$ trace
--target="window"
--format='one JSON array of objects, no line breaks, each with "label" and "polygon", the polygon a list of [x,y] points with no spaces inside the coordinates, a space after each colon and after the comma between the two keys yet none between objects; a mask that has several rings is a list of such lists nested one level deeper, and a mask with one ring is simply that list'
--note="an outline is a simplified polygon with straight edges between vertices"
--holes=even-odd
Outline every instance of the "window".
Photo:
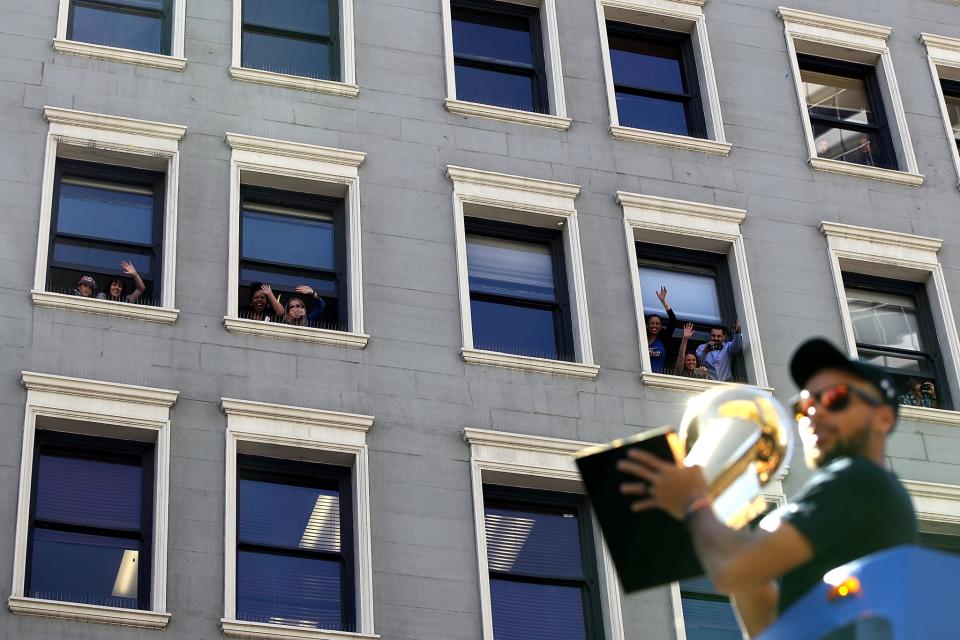
[{"label": "window", "polygon": [[36,435],[33,465],[34,482],[25,592],[27,597],[132,609],[150,609],[153,447],[147,444],[40,431]]},{"label": "window", "polygon": [[952,140],[955,146],[960,150],[960,81],[946,80],[942,80],[941,85],[951,130]]},{"label": "window", "polygon": [[950,408],[948,387],[939,382],[945,379],[940,359],[935,350],[936,337],[924,289],[921,284],[845,273],[844,277],[846,301],[860,359],[885,369],[897,384],[902,404],[934,408]]},{"label": "window", "polygon": [[226,502],[224,615],[221,624],[224,636],[246,638],[308,637],[320,639],[340,638],[345,631],[357,640],[376,640],[372,602],[372,574],[369,496],[369,466],[366,435],[374,420],[369,416],[223,398],[222,406],[227,415],[225,498]]},{"label": "window", "polygon": [[238,456],[237,620],[353,632],[355,628],[352,601],[353,594],[352,525],[349,468],[307,463],[299,463],[252,456]]},{"label": "window", "polygon": [[[46,281],[47,291],[75,295],[82,277],[89,276],[96,286],[90,290],[90,296],[122,302],[160,306],[155,285],[161,281],[162,262],[164,174],[61,159],[57,166],[48,273]],[[132,275],[122,266],[132,264]],[[119,280],[120,288],[113,284]]]},{"label": "window", "polygon": [[685,636],[685,640],[742,640],[743,635],[730,601],[728,597],[715,591],[711,581],[706,577],[683,580],[679,583]]},{"label": "window", "polygon": [[592,359],[577,216],[573,203],[579,186],[450,166],[446,172],[454,184],[454,222],[463,345],[461,352],[465,362],[593,379],[599,372]]},{"label": "window", "polygon": [[808,116],[812,127],[818,157],[864,165],[896,169],[897,163],[887,127],[875,71],[872,67],[805,56],[798,56]]},{"label": "window", "polygon": [[938,95],[945,132],[951,147],[950,154],[955,170],[955,177],[960,181],[960,39],[952,38],[921,32],[920,39],[927,49],[927,60],[935,91]]},{"label": "window", "polygon": [[801,112],[809,163],[813,170],[855,176],[911,186],[920,186],[925,178],[919,173],[887,41],[892,31],[889,27],[780,7],[776,12],[783,21],[791,72]]},{"label": "window", "polygon": [[469,218],[466,222],[466,249],[470,283],[470,304],[475,348],[541,358],[572,361],[574,357],[571,337],[560,232]]},{"label": "window", "polygon": [[[320,327],[340,331],[346,330],[347,308],[343,288],[344,247],[342,203],[332,199],[244,185],[241,192],[242,204],[240,233],[239,300],[244,302],[237,311],[240,318],[255,318],[249,302],[262,284],[269,284],[281,306],[296,296],[305,304],[302,326]],[[263,314],[277,322],[283,320],[266,306]],[[315,293],[297,292],[297,287],[306,285]]]},{"label": "window", "polygon": [[484,487],[484,516],[494,636],[498,640],[600,640],[603,636],[597,596],[598,589],[589,522],[581,496],[529,490],[514,490],[489,485]]},{"label": "window", "polygon": [[169,409],[179,395],[174,391],[28,372],[22,373],[27,395],[14,550],[13,581],[8,607],[14,613],[158,629],[166,628],[170,617],[166,610],[167,536],[169,477]]}]

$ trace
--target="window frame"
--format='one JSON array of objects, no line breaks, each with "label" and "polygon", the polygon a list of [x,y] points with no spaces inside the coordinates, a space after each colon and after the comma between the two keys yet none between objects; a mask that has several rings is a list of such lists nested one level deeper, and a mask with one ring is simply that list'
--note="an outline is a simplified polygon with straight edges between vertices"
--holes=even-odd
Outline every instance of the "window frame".
[{"label": "window frame", "polygon": [[[155,629],[165,629],[170,618],[167,608],[168,507],[170,464],[170,409],[180,394],[176,391],[23,371],[22,381],[27,390],[21,456],[11,593],[7,606],[13,614],[60,617],[74,620]],[[149,499],[152,506],[152,526],[148,560],[151,564],[150,608],[145,610],[38,599],[26,596],[30,532],[35,503],[35,453],[37,446],[37,431],[47,430],[87,436],[151,443],[154,471]]]},{"label": "window frame", "polygon": [[926,48],[927,60],[945,129],[947,139],[951,141],[950,148],[950,156],[954,166],[957,185],[960,189],[960,141],[954,135],[944,95],[948,92],[943,83],[949,83],[951,87],[956,87],[960,98],[960,39],[941,36],[928,33],[921,33],[919,38]]},{"label": "window frame", "polygon": [[[184,57],[186,0],[164,0],[164,8],[162,12],[165,16],[161,17],[162,43],[166,45],[167,53],[155,53],[85,42],[69,38],[73,22],[73,7],[75,0],[59,0],[57,24],[53,45],[55,50],[60,53],[114,61],[175,71],[183,71],[188,60]],[[82,0],[83,3],[114,7],[124,13],[122,6],[110,0]],[[154,11],[133,11],[133,13],[158,13]]]},{"label": "window frame", "polygon": [[[243,34],[249,33],[278,37],[294,40],[301,40],[324,44],[330,48],[331,54],[329,62],[329,78],[313,78],[309,76],[300,76],[314,79],[325,80],[329,82],[340,82],[343,75],[341,60],[341,53],[338,0],[327,0],[329,14],[328,19],[331,26],[331,33],[324,35],[320,35],[252,23],[242,22],[241,27],[241,41]],[[243,64],[244,57],[242,41],[241,42],[241,66],[246,69],[265,70]],[[296,74],[280,74],[284,75],[298,75]]]},{"label": "window frame", "polygon": [[337,22],[331,21],[331,32],[336,25],[336,35],[331,38],[337,42],[335,58],[339,61],[338,80],[314,78],[244,67],[242,60],[242,41],[244,30],[242,0],[232,0],[232,34],[230,76],[235,80],[277,86],[291,89],[352,98],[356,97],[360,92],[356,72],[354,0],[330,0],[330,12],[336,14]]}]

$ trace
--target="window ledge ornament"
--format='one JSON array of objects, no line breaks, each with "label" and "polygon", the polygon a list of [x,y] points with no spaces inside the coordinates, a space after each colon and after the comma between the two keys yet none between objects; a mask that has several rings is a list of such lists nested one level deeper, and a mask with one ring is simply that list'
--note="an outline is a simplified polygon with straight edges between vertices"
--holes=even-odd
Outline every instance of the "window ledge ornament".
[{"label": "window ledge ornament", "polygon": [[614,139],[653,144],[687,150],[726,156],[730,154],[732,144],[725,142],[642,129],[615,125],[610,127],[610,134]]},{"label": "window ledge ornament", "polygon": [[899,419],[913,422],[924,423],[932,423],[953,426],[960,426],[960,411],[957,411],[905,405],[899,406]]},{"label": "window ledge ornament", "polygon": [[925,179],[924,175],[917,173],[868,166],[825,158],[811,157],[808,161],[809,165],[816,171],[848,175],[909,186],[917,187],[922,185]]},{"label": "window ledge ornament", "polygon": [[365,334],[309,327],[289,325],[276,322],[269,322],[230,317],[224,317],[224,325],[228,332],[244,335],[251,335],[267,337],[359,349],[365,348],[369,340],[369,335]]},{"label": "window ledge ornament", "polygon": [[57,38],[53,42],[53,49],[59,53],[74,55],[103,60],[114,61],[142,66],[178,71],[182,71],[185,67],[187,62],[186,58],[122,48]]},{"label": "window ledge ornament", "polygon": [[64,125],[120,133],[137,135],[164,140],[175,141],[181,140],[185,134],[187,127],[182,125],[177,125],[75,110],[49,106],[43,106],[43,117],[51,124]]},{"label": "window ledge ornament", "polygon": [[231,66],[229,71],[231,78],[237,80],[326,94],[347,97],[356,97],[360,90],[359,85],[342,82],[274,72],[235,66]]},{"label": "window ledge ornament", "polygon": [[459,115],[480,117],[514,123],[526,124],[565,131],[569,129],[572,124],[571,118],[502,107],[448,98],[444,98],[444,105],[448,112]]},{"label": "window ledge ornament", "polygon": [[165,629],[170,619],[171,613],[138,610],[68,602],[64,602],[17,596],[11,596],[8,600],[8,609],[15,614],[65,619],[135,627],[150,629]]},{"label": "window ledge ornament", "polygon": [[274,640],[379,640],[380,636],[376,634],[359,633],[316,629],[296,626],[221,619],[221,628],[225,637]]},{"label": "window ledge ornament", "polygon": [[[726,382],[713,380],[648,372],[643,372],[642,381],[645,386],[656,388],[675,390],[693,393],[698,393],[719,387],[734,386],[742,383]],[[775,390],[770,387],[757,387],[771,393]]]},{"label": "window ledge ornament", "polygon": [[470,348],[462,348],[461,353],[464,361],[471,364],[485,365],[527,371],[533,371],[550,374],[567,376],[586,379],[596,379],[600,367],[596,365],[516,355]]},{"label": "window ledge ornament", "polygon": [[160,307],[113,301],[56,293],[32,290],[31,297],[34,305],[41,307],[70,310],[93,314],[136,319],[164,324],[174,324],[179,316],[180,311],[174,308]]}]

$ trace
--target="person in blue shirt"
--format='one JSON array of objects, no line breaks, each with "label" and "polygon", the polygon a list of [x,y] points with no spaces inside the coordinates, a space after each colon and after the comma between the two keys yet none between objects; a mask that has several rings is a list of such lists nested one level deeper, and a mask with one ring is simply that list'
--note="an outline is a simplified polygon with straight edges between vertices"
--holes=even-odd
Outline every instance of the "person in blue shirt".
[{"label": "person in blue shirt", "polygon": [[734,326],[734,336],[732,340],[725,342],[727,331],[725,327],[715,326],[711,328],[709,341],[699,346],[696,351],[697,358],[707,370],[709,380],[732,381],[732,370],[735,357],[742,349],[741,325],[737,320]]},{"label": "person in blue shirt", "polygon": [[660,316],[654,313],[646,317],[646,328],[650,361],[653,373],[665,373],[667,354],[665,344],[673,335],[678,323],[677,317],[666,299],[667,295],[666,287],[661,286],[656,295],[667,313],[668,317],[666,328],[663,327],[663,322]]}]

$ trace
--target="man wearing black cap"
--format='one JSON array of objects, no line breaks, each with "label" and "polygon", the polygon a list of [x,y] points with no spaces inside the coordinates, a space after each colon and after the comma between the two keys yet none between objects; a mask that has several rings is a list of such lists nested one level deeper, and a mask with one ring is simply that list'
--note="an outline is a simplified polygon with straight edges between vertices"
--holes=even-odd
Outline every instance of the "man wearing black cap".
[{"label": "man wearing black cap", "polygon": [[731,595],[746,629],[752,635],[762,631],[833,568],[881,549],[916,542],[916,522],[910,498],[898,480],[883,467],[887,439],[896,424],[898,399],[892,382],[881,369],[846,357],[824,339],[812,339],[803,344],[793,356],[790,369],[794,381],[802,390],[795,405],[807,464],[816,471],[791,502],[763,519],[757,531],[734,531],[720,521],[709,507],[707,487],[700,467],[679,467],[639,450],[630,450],[630,460],[620,462],[619,470],[639,477],[645,482],[623,484],[622,493],[641,497],[632,507],[638,511],[659,507],[688,525],[697,555],[718,591]]}]

